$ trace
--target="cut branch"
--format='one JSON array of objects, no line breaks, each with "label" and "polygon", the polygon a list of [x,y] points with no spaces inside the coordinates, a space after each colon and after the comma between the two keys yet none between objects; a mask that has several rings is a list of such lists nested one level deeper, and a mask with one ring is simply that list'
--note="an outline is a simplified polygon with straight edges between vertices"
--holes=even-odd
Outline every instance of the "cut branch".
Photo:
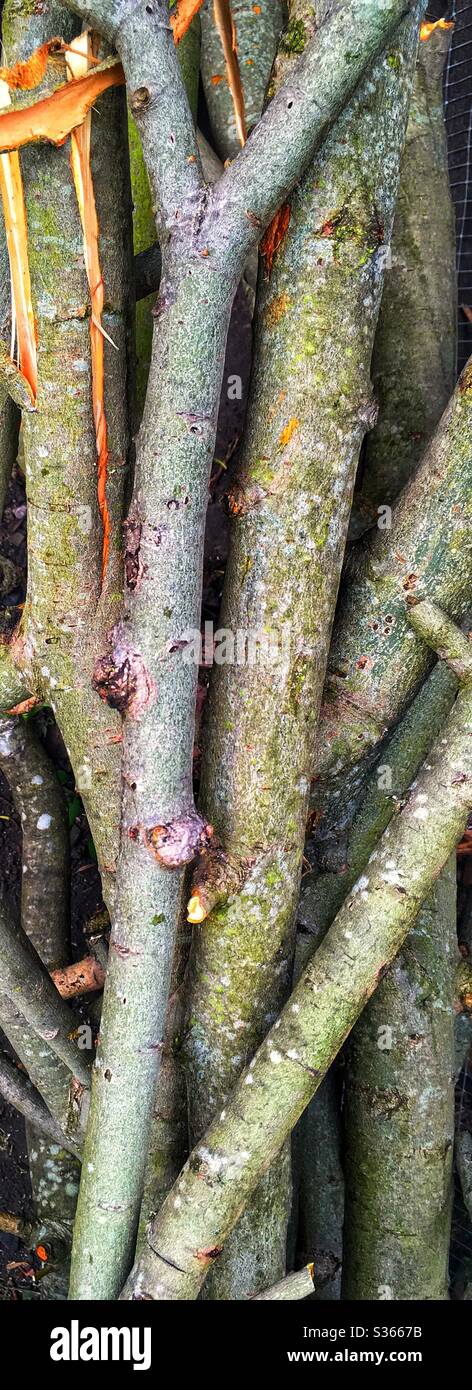
[{"label": "cut branch", "polygon": [[[123,1298],[194,1299],[263,1172],[267,1169],[321,1081],[327,1069],[409,931],[424,897],[444,866],[461,833],[472,801],[472,691],[464,687],[444,728],[444,734],[425,766],[405,807],[371,858],[367,882],[359,881],[277,1021],[238,1084],[233,1095],[195,1149],[148,1234],[148,1242],[124,1290]],[[395,873],[386,866],[394,859]],[[458,765],[465,776],[457,779]]]},{"label": "cut branch", "polygon": [[272,1287],[258,1294],[252,1296],[252,1301],[289,1301],[305,1299],[315,1292],[315,1270],[313,1264],[309,1264],[305,1268],[290,1275]]}]

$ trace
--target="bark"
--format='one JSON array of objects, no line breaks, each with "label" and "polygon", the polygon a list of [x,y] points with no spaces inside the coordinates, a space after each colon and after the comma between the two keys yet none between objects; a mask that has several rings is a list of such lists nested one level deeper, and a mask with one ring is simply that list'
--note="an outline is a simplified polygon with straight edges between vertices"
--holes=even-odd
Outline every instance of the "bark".
[{"label": "bark", "polygon": [[[92,161],[106,299],[103,324],[119,351],[105,343],[106,409],[109,429],[108,502],[112,526],[111,549],[105,588],[101,594],[102,530],[97,498],[97,458],[92,412],[88,287],[83,262],[82,235],[69,161],[69,144],[58,150],[33,145],[21,153],[29,236],[29,257],[38,340],[38,410],[22,418],[28,511],[28,593],[22,624],[22,660],[31,689],[52,704],[73,764],[77,786],[83,796],[100,863],[105,895],[111,897],[118,838],[120,799],[119,716],[104,706],[90,687],[94,657],[117,613],[117,591],[121,590],[121,524],[128,441],[126,376],[127,302],[130,273],[130,206],[123,92],[114,91],[100,99],[100,118],[92,122]],[[26,56],[46,38],[59,33],[67,40],[77,29],[77,24],[58,4],[43,3],[40,13],[32,13],[29,5],[7,0],[3,13],[3,36],[11,62]],[[18,99],[29,101],[29,92]]]},{"label": "bark", "polygon": [[37,737],[30,721],[0,718],[0,767],[10,786],[13,800],[21,822],[23,840],[22,853],[21,914],[22,926],[49,971],[65,964],[69,956],[69,839],[66,803],[50,761]]},{"label": "bark", "polygon": [[459,1130],[456,1141],[456,1160],[463,1199],[469,1215],[472,1219],[472,1135],[469,1129]]},{"label": "bark", "polygon": [[366,442],[358,504],[377,521],[377,506],[391,503],[412,474],[446,406],[455,384],[457,295],[455,264],[455,223],[449,184],[443,100],[443,71],[452,32],[437,29],[427,42],[420,43],[392,243],[392,262],[387,274],[374,350],[372,373],[374,388],[379,401],[379,421]]},{"label": "bark", "polygon": [[[155,220],[150,186],[138,130],[133,116],[128,111],[128,127],[130,158],[131,184],[133,204],[133,241],[135,261],[155,243]],[[146,289],[145,295],[138,293],[139,286],[136,282],[136,419],[139,426],[143,411],[151,358],[153,324],[152,312],[160,278],[160,252],[153,281]],[[193,115],[196,121],[199,72],[200,44],[200,20],[198,15],[178,47],[178,55],[185,87]]]},{"label": "bark", "polygon": [[470,431],[472,416],[472,367],[466,367],[421,465],[393,508],[390,529],[379,530],[357,548],[349,564],[332,640],[318,742],[318,769],[322,777],[345,778],[346,768],[371,750],[406,708],[430,668],[433,660],[424,641],[411,632],[405,599],[432,597],[453,619],[460,620],[470,606],[472,571],[472,547],[470,535]]},{"label": "bark", "polygon": [[41,960],[26,936],[17,932],[7,917],[6,906],[2,903],[0,929],[0,976],[3,990],[34,1030],[38,1037],[49,1043],[51,1050],[83,1085],[88,1087],[90,1083],[90,1056],[85,1049],[80,1049],[74,1041],[80,1021],[61,998]]},{"label": "bark", "polygon": [[314,1266],[311,1264],[291,1275],[269,1289],[253,1296],[254,1301],[289,1301],[305,1299],[314,1293]]},{"label": "bark", "polygon": [[[17,457],[19,428],[19,411],[9,394],[5,383],[0,380],[0,518],[3,514],[6,495],[13,467]],[[3,342],[8,342],[11,335],[11,292],[10,275],[4,226],[3,221],[0,230],[0,337]]]},{"label": "bark", "polygon": [[[338,870],[307,873],[302,880],[295,965],[295,980],[321,941],[355,882],[363,872],[379,838],[394,817],[432,743],[439,736],[457,690],[457,679],[441,664],[434,669],[388,742],[382,748],[362,794],[360,806],[350,823],[343,803],[340,822],[340,799],[334,800],[334,825],[324,825],[324,838],[321,850],[340,861]],[[340,1157],[340,1122],[337,1077],[330,1073],[303,1116],[294,1135],[299,1170],[298,1217],[298,1255],[302,1260],[305,1251],[315,1252],[320,1246],[342,1255],[344,1211],[343,1175]],[[329,1286],[320,1296],[331,1296]]]},{"label": "bark", "polygon": [[[249,133],[260,117],[272,67],[284,21],[284,8],[282,0],[262,0],[255,6],[251,0],[232,0],[231,10],[236,31],[237,46],[247,129]],[[228,82],[221,40],[215,23],[212,0],[205,0],[201,13],[202,39],[201,67],[203,87],[208,108],[213,136],[222,159],[234,158],[241,147],[236,128],[234,107]],[[293,52],[302,52],[304,46],[302,42]]]},{"label": "bark", "polygon": [[335,823],[324,825],[323,832],[326,858],[339,858],[341,865],[337,870],[307,873],[302,881],[298,919],[300,938],[297,945],[297,958],[301,970],[322,939],[356,880],[363,872],[376,843],[395,815],[432,743],[439,735],[456,693],[457,679],[441,665],[435,667],[396,730],[382,747],[376,763],[363,790],[360,805],[349,823],[345,806],[341,828],[339,821],[339,798],[335,803]]},{"label": "bark", "polygon": [[50,1114],[39,1093],[35,1091],[27,1077],[6,1057],[0,1056],[0,1091],[3,1098],[20,1112],[34,1131],[41,1135],[54,1144],[56,1151],[58,1146],[62,1149],[68,1142],[65,1136]]},{"label": "bark", "polygon": [[83,1086],[73,1081],[69,1069],[34,1031],[18,1008],[5,994],[0,994],[0,1025],[34,1086],[40,1093],[55,1121],[75,1146],[80,1147],[80,1135],[85,1109],[82,1105],[84,1090]]},{"label": "bark", "polygon": [[188,958],[188,937],[183,941],[179,933],[173,966],[169,1004],[167,1013],[162,1060],[156,1087],[141,1208],[137,1249],[141,1248],[148,1222],[159,1210],[188,1155],[189,1147],[186,1080],[181,1056],[183,1018],[182,985],[186,962]]},{"label": "bark", "polygon": [[149,1228],[147,1245],[124,1290],[124,1298],[193,1299],[260,1178],[282,1146],[385,971],[400,949],[425,897],[447,861],[465,823],[472,795],[472,753],[470,737],[472,698],[470,687],[464,687],[444,728],[444,733],[418,778],[417,785],[392,828],[372,855],[368,873],[346,902],[277,1021],[225,1107],[194,1150],[155,1222]]},{"label": "bark", "polygon": [[[65,800],[51,763],[37,736],[32,722],[16,719],[0,719],[0,766],[9,783],[22,828],[21,926],[50,973],[69,959],[69,831]],[[64,1151],[64,1140],[58,1145],[57,1134],[49,1144],[43,1134],[39,1138],[28,1121],[26,1133],[32,1193],[38,1222],[44,1227],[51,1218],[69,1228],[69,1246],[79,1180],[78,1166],[71,1154]],[[51,1288],[49,1263],[40,1284],[41,1297],[67,1295],[67,1266],[61,1270],[56,1264]]]},{"label": "bark", "polygon": [[292,1217],[295,1227],[294,1237],[297,1263],[311,1253],[316,1265],[321,1254],[331,1256],[331,1275],[321,1287],[315,1280],[316,1300],[337,1300],[340,1296],[344,1211],[344,1179],[339,1094],[339,1081],[334,1067],[325,1078],[295,1129],[292,1140],[292,1156],[294,1175],[294,1208]]},{"label": "bark", "polygon": [[[227,1095],[288,995],[292,967],[296,908],[321,695],[359,450],[370,415],[370,355],[382,288],[386,244],[390,238],[417,38],[417,10],[391,44],[392,64],[383,56],[360,89],[292,199],[290,228],[267,281],[261,276],[256,313],[255,354],[242,463],[231,505],[234,515],[219,628],[248,642],[272,635],[273,659],[261,649],[255,662],[247,657],[214,668],[203,760],[201,805],[224,847],[223,872],[214,883],[221,856],[203,858],[194,891],[200,903],[224,900],[194,938],[188,1008],[191,1025],[186,1041],[191,1137],[195,1142]],[[284,1273],[288,1201],[288,1164],[278,1164],[233,1236],[207,1287],[210,1298],[236,1298]],[[308,39],[313,28],[305,4],[291,6],[292,21]],[[290,81],[291,62],[282,43],[281,72]]]},{"label": "bark", "polygon": [[[171,31],[154,20],[163,14],[163,0],[145,8],[97,1],[92,5],[75,2],[70,8],[92,17],[118,49],[126,72],[131,107],[139,128],[159,222],[163,273],[148,392],[137,448],[135,484],[127,532],[127,592],[122,621],[96,679],[125,713],[123,759],[124,783],[123,829],[113,934],[75,1234],[71,1294],[77,1298],[113,1298],[132,1259],[156,1076],[163,1032],[174,938],[182,891],[182,866],[206,841],[207,830],[194,812],[191,787],[196,666],[183,658],[185,633],[199,627],[204,523],[230,308],[248,255],[278,207],[298,179],[368,63],[379,52],[405,10],[404,0],[388,0],[381,10],[369,0],[334,11],[318,39],[299,60],[296,83],[277,95],[239,158],[209,196],[203,184],[190,110],[184,98]],[[361,42],[350,52],[350,32],[362,10]],[[167,104],[157,101],[156,82],[170,94]],[[311,98],[316,77],[316,106]]]},{"label": "bark", "polygon": [[356,1026],[349,1046],[345,1102],[346,1208],[344,1232],[343,1297],[352,1300],[445,1300],[448,1296],[448,1263],[452,1202],[452,1166],[454,1127],[454,1039],[452,1003],[457,950],[456,927],[456,872],[454,855],[421,909],[403,949]]}]

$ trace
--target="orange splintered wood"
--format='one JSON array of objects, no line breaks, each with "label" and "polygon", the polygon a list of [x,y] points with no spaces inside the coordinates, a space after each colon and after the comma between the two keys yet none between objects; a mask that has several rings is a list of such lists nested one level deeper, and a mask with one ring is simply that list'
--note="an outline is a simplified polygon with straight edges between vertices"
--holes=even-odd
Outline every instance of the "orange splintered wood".
[{"label": "orange splintered wood", "polygon": [[195,16],[201,7],[203,0],[178,0],[177,8],[170,17],[170,20],[173,31],[174,41],[176,45],[181,41],[190,26]]},{"label": "orange splintered wood", "polygon": [[[36,331],[32,303],[27,244],[27,227],[22,178],[18,153],[14,151],[0,156],[0,191],[3,208],[11,277],[13,330],[16,335],[19,368],[29,391],[32,405],[36,404],[37,386],[37,368]],[[0,89],[0,106],[9,103],[10,99],[6,84],[2,83]]]},{"label": "orange splintered wood", "polygon": [[260,250],[263,260],[266,274],[269,278],[271,271],[274,257],[282,242],[287,232],[290,221],[291,213],[291,209],[289,204],[284,204],[277,212],[268,227],[260,244]]},{"label": "orange splintered wood", "polygon": [[454,27],[454,21],[447,21],[444,17],[434,22],[423,22],[420,27],[420,39],[423,41],[427,41],[436,29],[448,30]]},{"label": "orange splintered wood", "polygon": [[40,85],[46,73],[50,57],[56,58],[64,52],[66,46],[60,37],[54,37],[35,50],[27,60],[18,62],[11,67],[0,68],[0,80],[5,81],[10,89],[31,90]]},{"label": "orange splintered wood", "polygon": [[121,64],[118,59],[113,58],[96,67],[94,71],[60,86],[48,96],[28,106],[4,112],[0,116],[0,151],[10,151],[32,142],[44,140],[57,145],[63,144],[72,130],[82,124],[96,99],[111,87],[124,84],[125,79]]},{"label": "orange splintered wood", "polygon": [[27,60],[18,62],[10,68],[6,67],[0,69],[0,80],[5,81],[10,89],[30,90],[38,86],[44,77],[47,67],[49,56],[52,49],[56,51],[61,41],[57,39],[51,39],[33,52]]},{"label": "orange splintered wood", "polygon": [[[104,336],[102,326],[102,316],[104,304],[104,288],[99,255],[99,231],[90,160],[91,132],[91,111],[80,127],[71,131],[71,164],[82,227],[85,266],[91,297],[91,313],[90,328],[92,380],[92,404],[96,439],[98,478],[98,499],[103,531],[102,556],[102,584],[106,573],[109,550],[110,522],[106,496],[108,456],[107,426],[104,401]],[[94,57],[92,36],[86,31],[71,42],[67,62],[71,81],[78,78],[87,71],[90,60]]]},{"label": "orange splintered wood", "polygon": [[215,22],[222,44],[226,66],[228,83],[233,103],[237,134],[242,147],[246,143],[247,133],[245,115],[245,106],[237,50],[237,36],[231,9],[230,0],[213,0],[213,6]]}]

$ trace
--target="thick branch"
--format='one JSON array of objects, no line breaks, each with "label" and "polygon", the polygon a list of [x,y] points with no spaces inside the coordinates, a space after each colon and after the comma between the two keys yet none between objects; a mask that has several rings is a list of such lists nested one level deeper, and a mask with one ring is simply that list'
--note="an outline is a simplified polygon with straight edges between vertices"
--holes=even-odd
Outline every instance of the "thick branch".
[{"label": "thick branch", "polygon": [[408,606],[407,611],[408,620],[419,637],[440,657],[456,676],[460,683],[472,679],[472,645],[447,615],[432,601],[423,600]]},{"label": "thick branch", "polygon": [[357,884],[282,1013],[237,1086],[233,1096],[194,1151],[148,1234],[148,1244],[125,1287],[124,1298],[195,1299],[208,1271],[247,1200],[310,1099],[389,963],[394,959],[417,914],[420,903],[442,869],[460,835],[472,801],[472,691],[464,687],[445,726],[443,736],[420,775],[411,798],[371,858],[368,875]]},{"label": "thick branch", "polygon": [[[365,68],[409,6],[399,0],[385,0],[381,12],[373,0],[354,0],[329,19],[320,48],[316,42],[287,96],[290,120],[283,102],[234,183],[228,170],[213,197],[204,187],[190,113],[184,94],[163,0],[148,4],[115,3],[107,7],[107,27],[123,60],[134,115],[139,126],[155,203],[159,205],[163,270],[147,399],[137,446],[134,496],[127,524],[125,561],[128,585],[122,622],[114,631],[109,651],[96,672],[96,687],[125,713],[123,758],[124,794],[122,846],[117,883],[117,904],[92,1097],[86,1161],[83,1171],[74,1244],[72,1297],[114,1298],[130,1263],[137,1221],[154,1088],[163,1034],[171,960],[182,885],[182,865],[208,844],[208,828],[195,814],[192,797],[192,761],[197,666],[185,656],[188,633],[199,629],[204,526],[230,308],[248,251],[258,242],[265,220],[290,189]],[[350,53],[353,21],[360,26],[355,54]],[[99,25],[105,14],[100,0],[92,13]],[[322,113],[312,97],[315,90],[325,102]],[[141,1099],[140,1117],[133,1106],[137,1090]],[[103,1209],[113,1212],[103,1229]]]},{"label": "thick branch", "polygon": [[2,907],[0,927],[0,986],[34,1029],[37,1035],[50,1045],[51,1049],[65,1064],[74,1076],[86,1086],[90,1085],[90,1059],[84,1050],[79,1050],[73,1039],[80,1022],[60,997],[48,973],[28,939],[15,931],[8,921],[4,907]]},{"label": "thick branch", "polygon": [[469,515],[471,471],[470,431],[472,424],[472,362],[463,371],[454,394],[418,470],[401,495],[392,512],[379,518],[379,528],[366,542],[357,547],[349,563],[330,650],[329,671],[319,732],[318,768],[324,774],[345,776],[345,769],[373,748],[410,702],[433,662],[425,642],[414,634],[408,618],[407,598],[431,599],[457,621],[467,613],[472,589],[472,554]]},{"label": "thick branch", "polygon": [[65,1135],[51,1115],[38,1092],[34,1089],[25,1074],[4,1056],[0,1056],[0,1092],[5,1100],[22,1114],[34,1130],[38,1132],[55,1145],[67,1149],[78,1157],[80,1152]]},{"label": "thick branch", "polygon": [[[293,197],[290,226],[268,277],[260,277],[255,319],[256,347],[244,448],[230,504],[234,513],[220,624],[246,644],[244,661],[216,662],[213,672],[203,758],[201,803],[224,846],[225,856],[203,856],[193,883],[189,918],[196,922],[217,907],[201,932],[195,933],[189,982],[187,1060],[191,1136],[194,1142],[226,1097],[289,992],[295,932],[296,906],[320,703],[360,446],[371,415],[370,357],[383,283],[385,247],[374,227],[381,225],[386,242],[390,238],[415,57],[417,12],[397,31],[390,64],[382,57],[357,92]],[[286,1267],[282,1222],[288,1218],[288,1175],[279,1162],[236,1231],[210,1282],[207,1296],[235,1297],[265,1285]],[[282,50],[275,81],[290,68],[290,57]],[[312,8],[296,0],[291,19]]]}]

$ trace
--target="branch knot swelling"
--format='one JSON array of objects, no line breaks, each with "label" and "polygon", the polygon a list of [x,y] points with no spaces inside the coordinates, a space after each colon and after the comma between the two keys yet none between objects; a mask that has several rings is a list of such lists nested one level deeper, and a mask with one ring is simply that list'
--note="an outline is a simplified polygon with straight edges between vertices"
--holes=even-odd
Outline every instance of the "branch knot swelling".
[{"label": "branch knot swelling", "polygon": [[143,658],[124,638],[120,629],[116,628],[110,635],[110,650],[96,661],[92,675],[92,687],[108,705],[136,721],[150,705],[157,695],[156,686]]},{"label": "branch knot swelling", "polygon": [[180,868],[192,862],[198,855],[206,853],[213,840],[214,834],[213,827],[203,820],[194,808],[167,824],[153,826],[132,827],[129,832],[131,839],[140,838],[157,862],[164,868],[173,869]]}]

